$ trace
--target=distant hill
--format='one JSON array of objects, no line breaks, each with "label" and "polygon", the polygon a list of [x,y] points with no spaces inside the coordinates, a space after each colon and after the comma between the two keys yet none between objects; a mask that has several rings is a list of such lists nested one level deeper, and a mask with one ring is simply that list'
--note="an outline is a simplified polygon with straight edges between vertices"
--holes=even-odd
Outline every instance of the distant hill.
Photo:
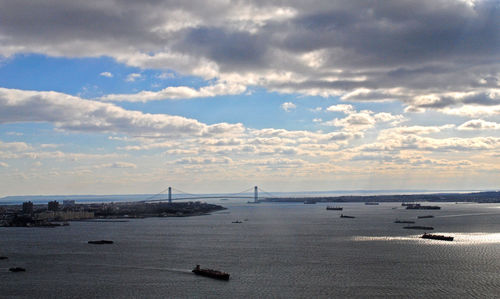
[{"label": "distant hill", "polygon": [[269,197],[261,201],[274,202],[302,202],[308,200],[312,200],[318,202],[417,202],[421,201],[438,202],[469,202],[492,203],[496,203],[500,202],[500,191],[488,191],[486,192],[460,193],[446,193],[424,194],[416,194],[372,195],[346,196],[331,196],[305,197],[307,196],[299,197]]}]

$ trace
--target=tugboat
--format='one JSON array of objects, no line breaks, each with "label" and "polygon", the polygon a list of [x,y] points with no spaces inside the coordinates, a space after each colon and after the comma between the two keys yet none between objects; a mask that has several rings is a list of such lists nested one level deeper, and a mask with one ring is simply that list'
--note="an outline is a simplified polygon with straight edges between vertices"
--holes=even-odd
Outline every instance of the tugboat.
[{"label": "tugboat", "polygon": [[197,275],[205,276],[208,277],[221,280],[229,280],[229,276],[230,276],[228,273],[210,269],[202,269],[201,270],[200,265],[196,265],[196,267],[191,271]]},{"label": "tugboat", "polygon": [[10,270],[8,271],[15,272],[25,272],[26,270],[25,268],[19,267],[13,267],[8,269]]},{"label": "tugboat", "polygon": [[338,210],[342,211],[343,209],[343,207],[333,206],[328,206],[327,205],[326,210]]},{"label": "tugboat", "polygon": [[447,241],[453,241],[454,239],[454,237],[450,236],[439,235],[433,234],[424,233],[421,237],[421,238],[428,239],[440,240]]},{"label": "tugboat", "polygon": [[100,245],[105,244],[112,244],[115,242],[108,240],[97,240],[95,241],[88,241],[88,244],[96,244]]}]

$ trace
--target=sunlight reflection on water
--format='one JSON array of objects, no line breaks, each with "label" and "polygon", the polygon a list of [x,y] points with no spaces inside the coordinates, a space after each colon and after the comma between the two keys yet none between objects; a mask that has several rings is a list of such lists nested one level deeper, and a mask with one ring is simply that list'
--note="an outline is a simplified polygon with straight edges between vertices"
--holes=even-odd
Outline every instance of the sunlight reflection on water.
[{"label": "sunlight reflection on water", "polygon": [[430,244],[439,244],[462,245],[491,244],[500,243],[500,233],[452,233],[440,232],[439,235],[454,236],[454,242],[435,242],[438,240],[425,240],[420,238],[422,234],[407,236],[355,236],[351,239],[354,241],[417,241],[424,242]]}]

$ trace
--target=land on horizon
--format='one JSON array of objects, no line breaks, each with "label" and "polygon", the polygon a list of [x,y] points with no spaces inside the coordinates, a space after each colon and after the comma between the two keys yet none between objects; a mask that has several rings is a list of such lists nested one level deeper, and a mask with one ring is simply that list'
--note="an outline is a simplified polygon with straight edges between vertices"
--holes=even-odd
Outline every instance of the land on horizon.
[{"label": "land on horizon", "polygon": [[[437,191],[427,190],[351,190],[340,190],[338,191],[281,192],[275,192],[260,197],[259,201],[278,202],[298,202],[310,199],[320,202],[374,202],[372,201],[387,202],[422,201],[445,201],[488,202],[500,202],[500,191],[478,191],[468,192],[464,190]],[[83,203],[100,202],[126,202],[143,201],[149,199],[161,200],[161,196],[152,198],[153,194],[126,194],[122,195],[46,195],[8,196],[0,198],[0,205],[19,204],[25,201],[31,201],[35,203],[45,203],[49,201],[56,200],[60,201],[67,200],[75,200]],[[223,198],[230,193],[203,193],[198,196],[211,195],[215,197]],[[175,193],[172,200],[176,200]],[[183,198],[183,200],[189,200],[189,198]],[[341,195],[330,195],[332,194],[343,194]]]}]

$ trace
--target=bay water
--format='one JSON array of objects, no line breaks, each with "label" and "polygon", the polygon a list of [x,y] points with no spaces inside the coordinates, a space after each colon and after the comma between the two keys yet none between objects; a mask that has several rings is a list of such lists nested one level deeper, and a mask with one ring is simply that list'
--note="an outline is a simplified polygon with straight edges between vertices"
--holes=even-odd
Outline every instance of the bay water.
[{"label": "bay water", "polygon": [[[344,211],[326,211],[326,204],[278,203],[249,204],[233,201],[219,201],[228,209],[204,216],[133,219],[123,222],[71,222],[70,226],[51,228],[0,228],[0,255],[9,257],[0,261],[0,298],[358,298],[377,297],[462,298],[500,298],[500,204],[438,203],[443,209],[434,211],[407,210],[398,203],[382,203],[368,206],[361,203],[342,203]],[[404,224],[394,223],[395,219],[416,221],[415,225],[433,226],[433,233],[454,236],[454,242],[420,239],[424,231],[403,229]],[[190,271],[197,265],[231,273],[230,281],[220,281],[195,275]],[[99,239],[114,240],[112,245],[93,245],[86,242]],[[15,273],[9,272],[8,267],[25,267],[27,272]],[[352,219],[340,218],[340,213],[357,217]],[[423,219],[416,217],[430,214],[436,217]]]}]

